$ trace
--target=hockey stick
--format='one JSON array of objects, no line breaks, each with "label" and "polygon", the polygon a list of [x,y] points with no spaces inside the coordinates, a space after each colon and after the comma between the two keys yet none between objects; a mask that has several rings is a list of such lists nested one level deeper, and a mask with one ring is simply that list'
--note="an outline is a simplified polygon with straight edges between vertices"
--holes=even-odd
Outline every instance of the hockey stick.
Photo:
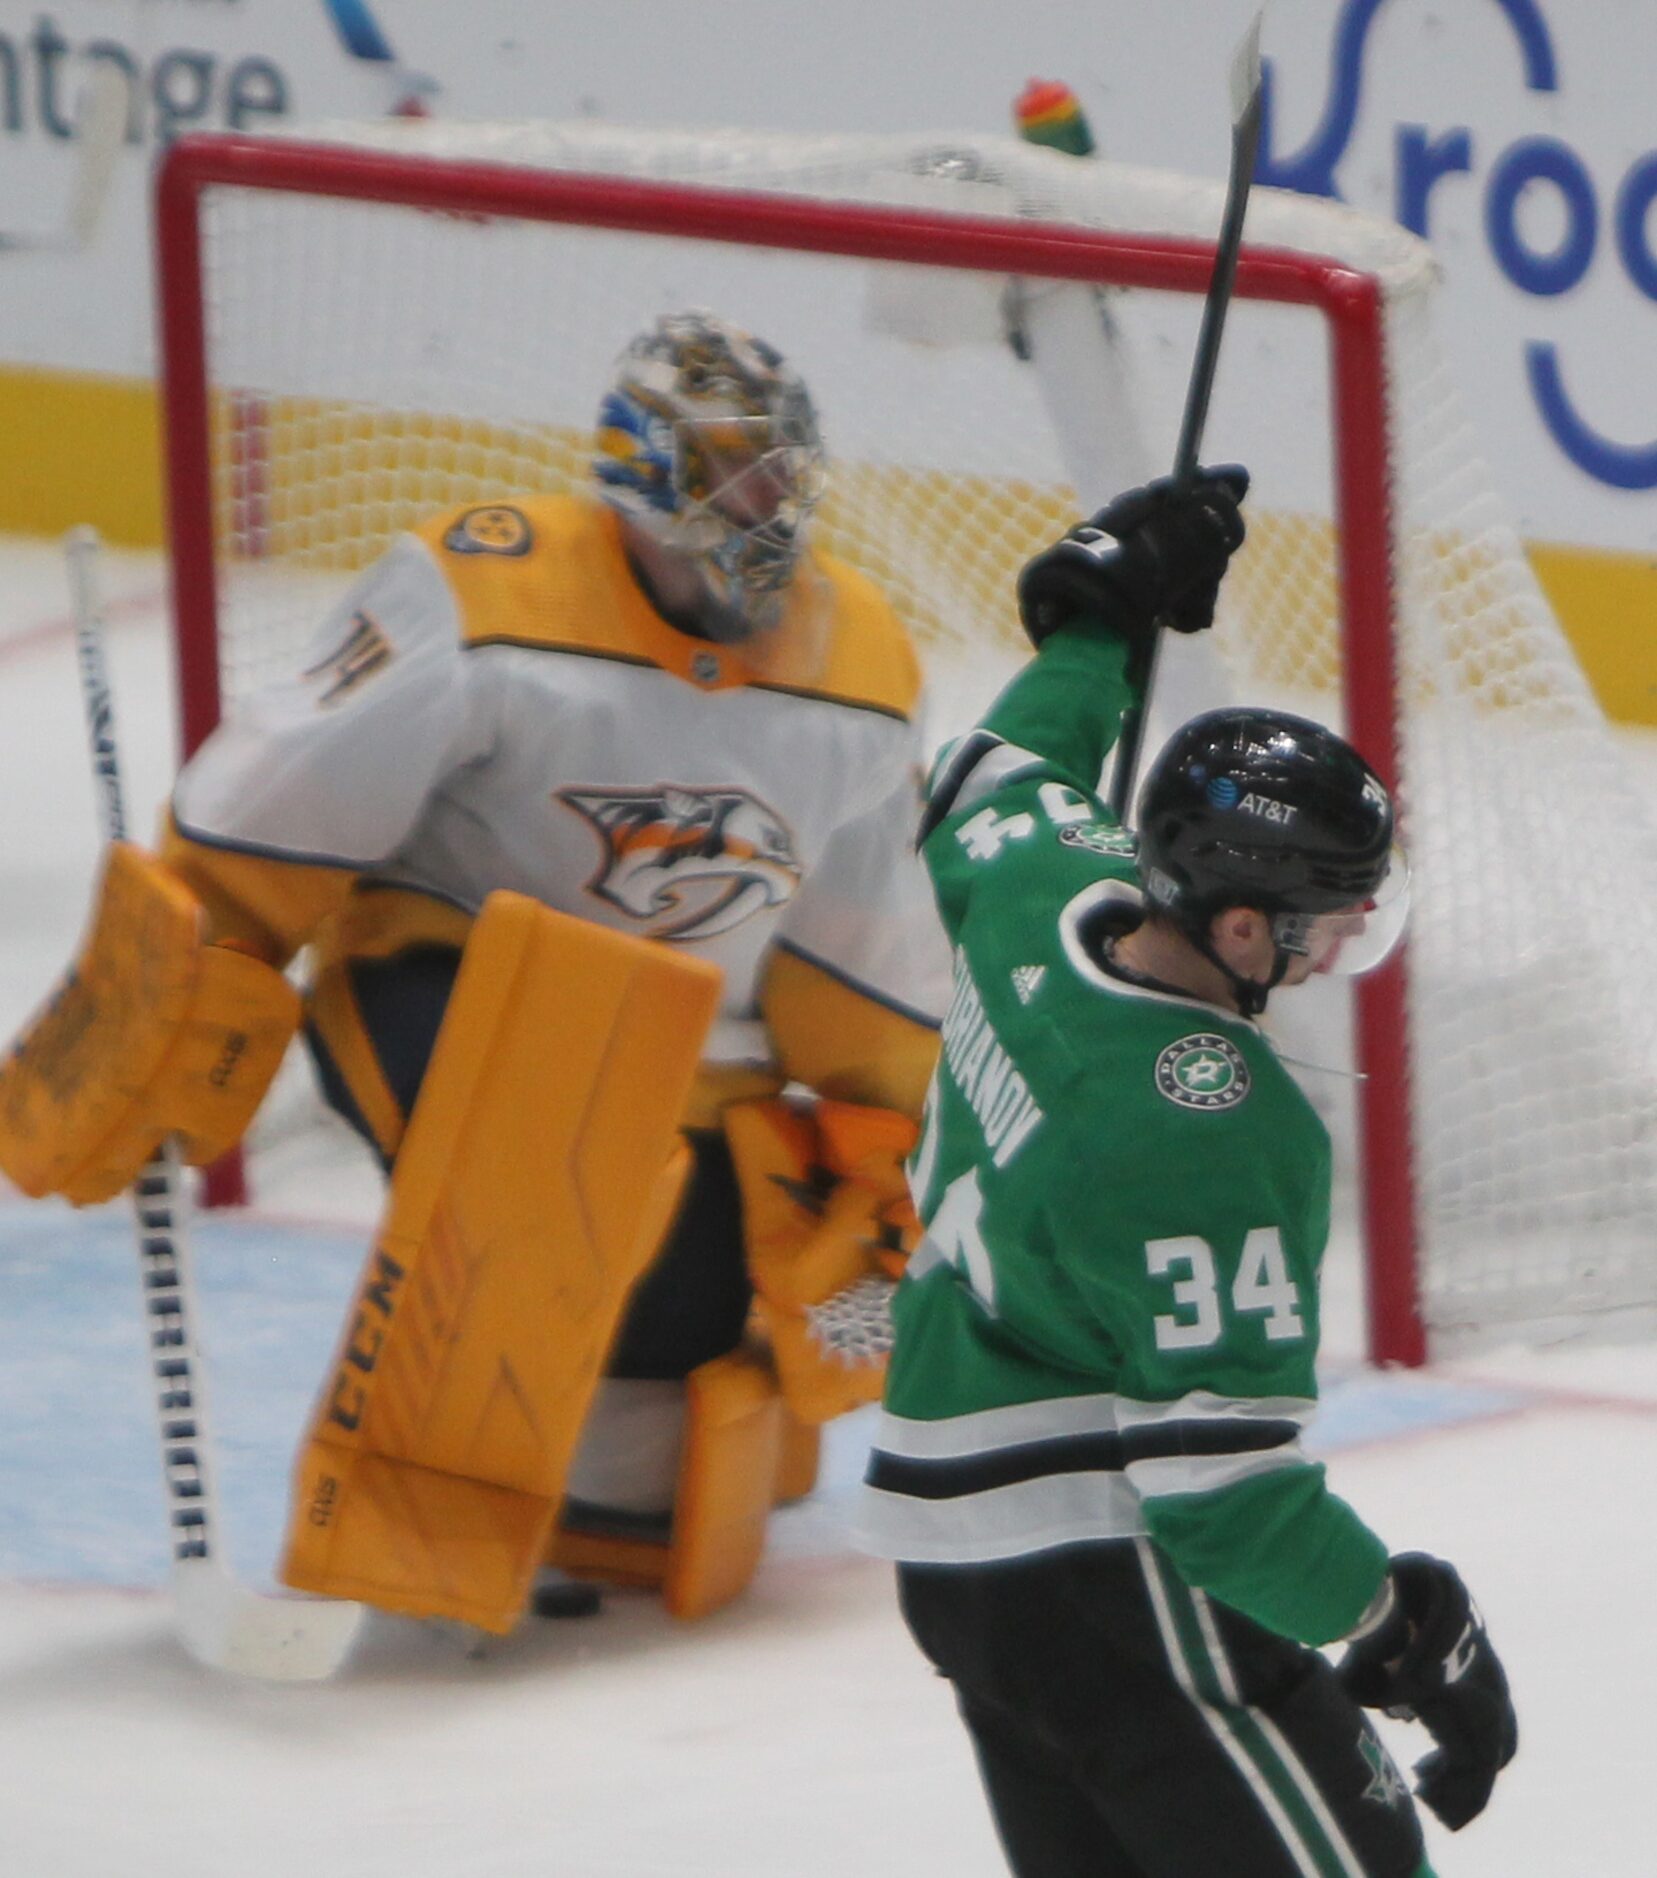
[{"label": "hockey stick", "polygon": [[[1195,473],[1215,375],[1224,325],[1232,294],[1250,189],[1254,173],[1261,125],[1262,97],[1259,45],[1263,15],[1257,14],[1234,55],[1230,80],[1233,119],[1231,156],[1226,199],[1212,277],[1205,298],[1194,361],[1174,461],[1174,477],[1184,481]],[[1126,824],[1158,662],[1161,629],[1153,634],[1148,670],[1140,703],[1124,715],[1112,776],[1110,803],[1119,821]]]},{"label": "hockey stick", "polygon": [[[132,1187],[144,1318],[148,1331],[171,1550],[171,1587],[178,1630],[189,1653],[206,1666],[272,1680],[299,1681],[324,1679],[339,1666],[356,1635],[365,1610],[357,1604],[260,1593],[234,1580],[228,1567],[214,1488],[215,1469],[201,1361],[194,1330],[197,1315],[177,1154],[169,1142],[144,1165]],[[108,841],[124,840],[126,821],[97,579],[98,535],[84,526],[73,530],[65,542],[82,687],[102,830]]]},{"label": "hockey stick", "polygon": [[66,209],[59,227],[35,232],[0,233],[0,251],[77,251],[90,245],[109,193],[114,166],[126,133],[128,113],[127,82],[113,65],[101,61],[95,66],[81,94],[76,116],[74,168]]}]

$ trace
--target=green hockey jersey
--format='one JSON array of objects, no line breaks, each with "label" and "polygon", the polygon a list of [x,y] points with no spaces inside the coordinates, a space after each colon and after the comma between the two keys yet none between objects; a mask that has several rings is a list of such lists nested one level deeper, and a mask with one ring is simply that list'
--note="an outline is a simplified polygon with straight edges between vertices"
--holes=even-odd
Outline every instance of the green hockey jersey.
[{"label": "green hockey jersey", "polygon": [[1130,691],[1122,645],[1100,634],[1057,632],[970,733],[939,754],[930,782],[922,848],[954,955],[954,989],[911,1181],[926,1233],[894,1300],[895,1349],[862,1502],[862,1540],[873,1553],[907,1561],[970,1565],[1086,1541],[1154,1539],[1186,1580],[1279,1633],[1315,1644],[1352,1629],[1383,1582],[1386,1551],[1303,1452],[1300,1433],[1314,1409],[1319,1267],[1329,1228],[1331,1153],[1327,1132],[1255,1023],[1227,1009],[1139,981],[1113,962],[1109,941],[1143,911],[1132,842],[1095,791]]}]

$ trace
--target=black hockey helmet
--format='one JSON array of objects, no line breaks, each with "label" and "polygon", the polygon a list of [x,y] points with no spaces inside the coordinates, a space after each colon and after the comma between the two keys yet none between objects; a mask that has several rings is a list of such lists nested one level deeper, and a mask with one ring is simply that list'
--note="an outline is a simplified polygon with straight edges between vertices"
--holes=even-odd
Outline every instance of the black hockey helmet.
[{"label": "black hockey helmet", "polygon": [[1276,710],[1232,706],[1196,717],[1172,737],[1149,771],[1139,799],[1139,852],[1144,887],[1152,903],[1207,951],[1211,919],[1226,906],[1252,906],[1270,915],[1279,957],[1272,984],[1282,977],[1288,955],[1306,951],[1310,922],[1320,915],[1387,904],[1387,916],[1373,921],[1366,945],[1350,948],[1345,970],[1365,970],[1389,952],[1401,929],[1407,902],[1407,870],[1394,843],[1394,811],[1386,786],[1353,747],[1330,730],[1310,720]]}]

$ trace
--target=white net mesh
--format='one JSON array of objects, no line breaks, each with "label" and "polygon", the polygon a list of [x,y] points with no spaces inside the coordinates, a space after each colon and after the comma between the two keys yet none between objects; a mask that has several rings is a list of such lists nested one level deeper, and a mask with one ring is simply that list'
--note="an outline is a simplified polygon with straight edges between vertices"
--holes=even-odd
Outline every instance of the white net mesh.
[{"label": "white net mesh", "polygon": [[[216,185],[205,194],[204,239],[221,672],[228,702],[290,664],[328,597],[409,521],[455,501],[585,485],[592,416],[622,343],[661,311],[704,305],[772,340],[801,367],[817,401],[834,468],[818,539],[877,578],[913,626],[952,717],[976,704],[1019,644],[1010,596],[1019,564],[1078,512],[1155,469],[1175,434],[1201,306],[1198,292],[1108,291],[817,253]],[[1377,278],[1385,288],[1404,800],[1416,880],[1410,1058],[1426,1318],[1443,1339],[1657,1308],[1657,934],[1641,916],[1657,888],[1657,830],[1615,758],[1596,707],[1493,494],[1430,331],[1431,261],[1410,236],[1328,205],[1259,190],[1250,206],[1249,243],[1331,256]],[[1119,231],[1210,240],[1221,216],[1219,189],[1004,143],[629,133],[601,127],[384,124],[327,129],[325,140],[429,163],[475,160]],[[1339,722],[1341,664],[1328,343],[1317,312],[1253,301],[1234,306],[1208,430],[1210,457],[1241,456],[1256,474],[1250,528],[1215,636],[1226,673],[1180,647],[1160,714],[1174,717],[1229,695],[1288,704]]]},{"label": "white net mesh", "polygon": [[1403,763],[1420,913],[1411,941],[1412,1104],[1429,1319],[1442,1343],[1475,1340],[1510,1322],[1540,1333],[1590,1326],[1623,1333],[1642,1324],[1657,1298],[1657,1010],[1650,993],[1657,937],[1640,913],[1657,885],[1657,816],[1608,736],[1601,712],[1545,600],[1477,452],[1458,393],[1425,329],[1425,307],[1407,299],[1391,309],[1389,356],[1396,406]]}]

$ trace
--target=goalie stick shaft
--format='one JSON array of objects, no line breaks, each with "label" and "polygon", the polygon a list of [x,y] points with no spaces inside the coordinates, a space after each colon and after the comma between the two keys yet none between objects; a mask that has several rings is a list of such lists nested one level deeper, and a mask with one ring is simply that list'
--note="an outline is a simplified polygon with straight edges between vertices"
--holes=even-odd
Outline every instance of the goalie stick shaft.
[{"label": "goalie stick shaft", "polygon": [[[210,1471],[206,1464],[188,1259],[178,1221],[181,1211],[176,1154],[165,1145],[143,1166],[132,1187],[144,1312],[148,1331],[173,1563],[218,1558],[217,1524]],[[66,543],[78,661],[102,835],[110,843],[126,839],[126,815],[97,581],[98,538],[92,529],[73,530]]]},{"label": "goalie stick shaft", "polygon": [[[1173,467],[1174,478],[1185,481],[1195,474],[1235,278],[1249,194],[1257,159],[1262,107],[1259,49],[1262,16],[1257,14],[1234,55],[1231,77],[1233,115],[1231,155],[1227,191],[1213,271],[1205,299]],[[1162,630],[1154,631],[1141,702],[1124,716],[1113,768],[1109,803],[1120,822],[1127,822],[1149,708],[1157,674]]]},{"label": "goalie stick shaft", "polygon": [[[225,1563],[203,1371],[195,1333],[197,1314],[177,1150],[167,1142],[143,1166],[131,1187],[144,1321],[147,1336],[170,1541],[171,1584],[179,1632],[190,1654],[208,1666],[270,1679],[311,1681],[332,1673],[350,1646],[362,1614],[358,1605],[263,1595],[236,1582]],[[82,690],[103,835],[110,842],[125,839],[126,816],[97,578],[98,536],[90,528],[77,528],[65,541]]]}]

